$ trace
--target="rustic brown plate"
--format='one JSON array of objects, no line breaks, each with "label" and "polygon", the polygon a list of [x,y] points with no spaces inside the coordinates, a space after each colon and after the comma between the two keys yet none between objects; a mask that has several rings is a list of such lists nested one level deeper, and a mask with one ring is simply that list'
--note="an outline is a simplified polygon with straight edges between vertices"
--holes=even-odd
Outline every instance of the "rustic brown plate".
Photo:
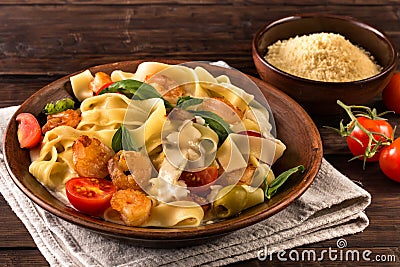
[{"label": "rustic brown plate", "polygon": [[[269,201],[247,210],[239,216],[212,224],[192,228],[172,229],[128,227],[105,221],[101,219],[85,215],[65,205],[50,194],[28,171],[30,160],[28,150],[20,149],[16,134],[17,126],[15,119],[16,115],[23,112],[29,112],[35,115],[39,114],[45,103],[69,96],[73,96],[69,80],[72,74],[56,81],[42,88],[25,101],[13,116],[7,128],[3,147],[7,168],[12,178],[18,187],[34,202],[47,211],[67,221],[86,228],[112,237],[129,239],[140,245],[152,247],[174,247],[194,245],[251,225],[265,219],[282,210],[303,194],[313,181],[320,167],[323,153],[322,144],[318,130],[308,114],[292,99],[272,86],[254,77],[250,77],[258,86],[265,96],[272,110],[279,138],[288,146],[284,154],[273,167],[276,173],[280,172],[300,164],[304,165],[306,170],[303,174],[292,177],[282,190]],[[130,72],[135,72],[138,65],[141,61],[127,61],[98,66],[91,68],[92,72],[102,71],[110,73],[112,70],[119,69]],[[183,62],[170,60],[160,61],[171,64],[177,64]]]}]

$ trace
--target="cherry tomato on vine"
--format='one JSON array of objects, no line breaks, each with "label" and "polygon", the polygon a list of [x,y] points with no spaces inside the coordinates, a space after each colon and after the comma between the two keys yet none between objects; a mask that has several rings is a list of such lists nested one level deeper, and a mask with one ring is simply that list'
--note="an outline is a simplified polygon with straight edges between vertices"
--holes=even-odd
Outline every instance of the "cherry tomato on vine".
[{"label": "cherry tomato on vine", "polygon": [[[359,159],[364,160],[364,159],[365,152],[368,147],[369,138],[367,134],[363,131],[356,125],[350,134],[347,138],[347,143],[350,150],[354,157],[360,156]],[[393,133],[393,129],[391,125],[385,120],[376,119],[372,119],[365,117],[361,116],[357,117],[357,121],[368,131],[382,134],[391,139]],[[367,161],[371,162],[379,160],[380,149],[379,147],[377,152],[374,156],[365,159]],[[373,134],[376,140],[385,140],[385,138],[376,134]],[[376,145],[373,141],[371,149]],[[357,138],[360,142],[356,141]]]},{"label": "cherry tomato on vine", "polygon": [[382,150],[380,154],[379,161],[380,168],[385,175],[389,178],[397,182],[400,182],[400,138],[397,138],[396,140],[392,142],[392,144],[388,146],[383,149]]},{"label": "cherry tomato on vine", "polygon": [[388,109],[393,111],[398,114],[400,114],[400,72],[397,72],[392,78],[388,84],[385,88],[382,93],[382,98],[385,105]]},{"label": "cherry tomato on vine", "polygon": [[77,177],[69,180],[66,184],[66,195],[72,206],[81,212],[86,214],[93,215],[101,215],[110,205],[110,200],[116,191],[116,187],[112,182],[107,180],[103,178],[83,177]]},{"label": "cherry tomato on vine", "polygon": [[35,116],[29,113],[21,113],[17,115],[16,120],[18,123],[17,137],[21,148],[32,148],[39,144],[41,140],[42,134],[41,128]]}]

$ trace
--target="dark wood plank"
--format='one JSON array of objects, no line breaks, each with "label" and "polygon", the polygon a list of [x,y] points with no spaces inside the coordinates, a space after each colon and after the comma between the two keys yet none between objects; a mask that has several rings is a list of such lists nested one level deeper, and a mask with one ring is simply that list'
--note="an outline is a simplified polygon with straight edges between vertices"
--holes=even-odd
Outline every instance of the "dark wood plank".
[{"label": "dark wood plank", "polygon": [[0,250],[0,266],[6,266],[4,267],[13,266],[27,267],[32,266],[38,267],[43,266],[49,266],[49,265],[39,250],[24,249],[21,249],[17,250]]},{"label": "dark wood plank", "polygon": [[203,6],[179,5],[171,6],[161,5],[147,5],[127,6],[99,5],[94,8],[90,5],[42,5],[0,6],[0,21],[6,21],[0,33],[0,45],[2,57],[0,57],[0,74],[51,74],[62,75],[97,64],[125,60],[146,58],[170,58],[200,60],[212,60],[238,58],[246,61],[248,67],[251,63],[251,40],[254,33],[265,22],[288,15],[305,12],[324,12],[354,16],[387,32],[400,47],[400,37],[398,26],[399,18],[396,5],[368,6],[349,6],[344,9],[342,5],[333,5],[327,10],[325,5],[312,6],[276,5],[217,5]]},{"label": "dark wood plank", "polygon": [[58,76],[30,76],[8,75],[0,77],[1,99],[0,104],[0,108],[14,105],[18,105],[22,103],[26,99],[32,95],[35,92],[44,86],[59,78]]},{"label": "dark wood plank", "polygon": [[[8,205],[4,199],[2,195],[0,195],[0,251],[5,248],[20,247],[31,248],[35,248],[36,246],[28,232],[23,224],[16,216]],[[4,266],[1,263],[0,266]]]},{"label": "dark wood plank", "polygon": [[300,1],[296,0],[287,0],[283,2],[282,0],[269,0],[266,4],[265,0],[221,0],[217,1],[213,0],[204,0],[200,1],[196,0],[165,0],[167,1],[159,0],[116,0],[111,2],[106,0],[56,0],[52,1],[46,0],[21,0],[17,1],[13,0],[0,0],[0,4],[17,5],[47,4],[72,5],[141,5],[148,4],[175,5],[179,4],[184,5],[220,5],[222,4],[231,5],[292,5],[296,6],[303,5],[339,5],[352,6],[375,5],[384,5],[397,4],[397,0],[357,0],[353,1],[343,0],[325,0],[323,1],[307,0]]}]

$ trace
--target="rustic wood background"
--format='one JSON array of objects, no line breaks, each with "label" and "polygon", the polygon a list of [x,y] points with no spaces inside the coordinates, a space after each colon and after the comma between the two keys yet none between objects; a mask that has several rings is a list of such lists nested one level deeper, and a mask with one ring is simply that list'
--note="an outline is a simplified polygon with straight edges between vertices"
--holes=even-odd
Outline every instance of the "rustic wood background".
[{"label": "rustic wood background", "polygon": [[[141,1],[41,0],[0,0],[0,107],[20,104],[35,91],[60,77],[95,65],[127,60],[164,58],[188,60],[223,60],[234,67],[248,74],[257,76],[251,57],[251,41],[254,33],[265,23],[288,15],[317,12],[351,16],[380,29],[390,36],[398,48],[400,48],[400,0],[329,0],[290,0],[286,1],[270,0],[205,0],[201,1],[187,0],[168,1],[156,0]],[[376,164],[369,165],[366,171],[362,171],[360,162],[347,162],[349,156],[344,141],[320,126],[338,124],[339,117],[315,118],[323,137],[326,158],[341,171],[352,179],[357,181],[373,195],[373,204],[366,210],[372,225],[363,233],[346,238],[350,247],[369,248],[376,253],[395,254],[400,263],[399,214],[400,210],[399,185],[384,178]],[[0,266],[47,266],[46,262],[24,227],[4,200],[0,195]],[[320,250],[336,246],[336,239],[308,246]],[[253,266],[283,264],[279,262],[259,262],[255,260],[234,265]],[[391,123],[399,124],[398,116],[390,116]],[[324,265],[344,265],[349,263],[324,262]],[[383,108],[379,97],[375,103],[377,107]],[[319,265],[320,263],[307,262],[306,265]],[[356,264],[369,266],[368,262]],[[298,266],[294,262],[285,265]]]},{"label": "rustic wood background", "polygon": [[[269,21],[286,16],[301,13],[319,12],[353,16],[386,32],[396,44],[400,44],[399,21],[400,13],[399,0],[384,1],[380,0],[359,0],[345,1],[337,0],[325,1],[309,0],[297,1],[258,0],[248,1],[241,0],[223,1],[208,0],[200,1],[189,0],[171,1],[154,0],[142,1],[106,1],[52,0],[20,1],[0,0],[0,19],[1,23],[0,40],[0,86],[22,98],[27,97],[43,85],[61,76],[95,65],[124,60],[138,59],[167,58],[190,60],[223,60],[246,73],[256,75],[251,56],[251,39],[256,30]],[[17,104],[12,98],[2,103],[3,106]],[[24,90],[20,90],[20,84],[24,84]]]}]

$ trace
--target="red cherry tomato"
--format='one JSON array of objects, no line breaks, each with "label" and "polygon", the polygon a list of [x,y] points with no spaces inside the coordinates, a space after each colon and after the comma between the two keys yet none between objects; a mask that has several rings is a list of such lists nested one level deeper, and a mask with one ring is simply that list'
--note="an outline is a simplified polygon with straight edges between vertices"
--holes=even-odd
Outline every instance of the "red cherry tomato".
[{"label": "red cherry tomato", "polygon": [[246,130],[248,131],[243,131],[238,133],[241,134],[251,136],[258,137],[262,137],[261,133],[258,132],[253,130]]},{"label": "red cherry tomato", "polygon": [[116,191],[115,185],[111,182],[103,178],[81,177],[69,179],[66,184],[66,195],[72,206],[81,212],[86,214],[93,215],[102,215],[105,210],[110,206],[110,200]]},{"label": "red cherry tomato", "polygon": [[[359,159],[364,160],[365,151],[368,145],[369,139],[366,133],[365,133],[356,125],[349,137],[348,135],[347,139],[346,137],[348,146],[351,152],[355,157],[360,156]],[[384,134],[386,137],[391,138],[393,133],[393,129],[391,125],[387,121],[383,120],[379,120],[362,117],[357,117],[357,121],[365,128],[369,131]],[[380,150],[371,158],[367,158],[366,161],[372,162],[373,161],[378,161],[379,159]],[[377,140],[384,139],[383,137],[376,134],[372,136],[374,136]],[[357,142],[354,138],[358,139],[361,143]],[[374,147],[375,143],[372,143],[372,147]]]},{"label": "red cherry tomato", "polygon": [[389,178],[397,182],[400,182],[400,138],[397,138],[396,140],[392,142],[392,144],[388,146],[383,149],[382,150],[380,154],[379,161],[380,168],[385,175]]},{"label": "red cherry tomato", "polygon": [[397,72],[392,78],[389,83],[385,88],[382,93],[382,98],[385,105],[388,109],[393,111],[398,114],[400,114],[400,72]]},{"label": "red cherry tomato", "polygon": [[32,148],[39,144],[41,140],[42,135],[41,128],[37,120],[32,114],[28,113],[21,113],[17,115],[16,120],[18,123],[18,127],[17,134],[19,143],[21,148]]},{"label": "red cherry tomato", "polygon": [[192,172],[184,171],[181,175],[179,180],[183,180],[186,184],[188,188],[195,192],[204,192],[208,190],[210,186],[214,183],[218,176],[218,171],[217,167],[213,166],[210,166],[203,170],[196,172]]},{"label": "red cherry tomato", "polygon": [[110,83],[106,83],[99,88],[100,89],[96,91],[95,95],[99,95],[100,92],[111,85],[112,84],[115,82],[108,82]]}]

